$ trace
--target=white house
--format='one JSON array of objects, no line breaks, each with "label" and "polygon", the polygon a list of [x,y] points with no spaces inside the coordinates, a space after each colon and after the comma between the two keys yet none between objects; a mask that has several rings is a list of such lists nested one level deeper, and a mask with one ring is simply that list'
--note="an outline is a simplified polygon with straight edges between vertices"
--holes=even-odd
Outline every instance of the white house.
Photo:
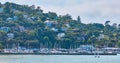
[{"label": "white house", "polygon": [[103,34],[101,34],[98,36],[98,40],[105,38],[105,35]]},{"label": "white house", "polygon": [[57,35],[58,39],[63,38],[65,35],[65,33],[58,33]]},{"label": "white house", "polygon": [[61,27],[61,31],[67,31],[70,27],[71,26],[67,23],[66,25],[65,23],[63,27]]},{"label": "white house", "polygon": [[53,21],[46,20],[44,23],[47,25],[45,26],[51,27],[53,23]]},{"label": "white house", "polygon": [[81,46],[77,49],[81,48],[79,49],[86,50],[93,50],[97,48],[93,47],[93,45],[79,45]]},{"label": "white house", "polygon": [[65,25],[67,26],[65,27],[70,28],[70,25],[68,24]]},{"label": "white house", "polygon": [[8,39],[10,39],[14,38],[14,33],[8,33],[7,35]]},{"label": "white house", "polygon": [[5,20],[8,21],[12,21],[14,19],[10,17],[9,17]]},{"label": "white house", "polygon": [[26,31],[24,27],[25,26],[19,26],[20,33],[21,32],[22,32]]},{"label": "white house", "polygon": [[32,17],[30,18],[34,21],[37,21],[39,19],[36,17]]},{"label": "white house", "polygon": [[52,31],[57,32],[58,30],[59,29],[53,28],[51,28]]}]

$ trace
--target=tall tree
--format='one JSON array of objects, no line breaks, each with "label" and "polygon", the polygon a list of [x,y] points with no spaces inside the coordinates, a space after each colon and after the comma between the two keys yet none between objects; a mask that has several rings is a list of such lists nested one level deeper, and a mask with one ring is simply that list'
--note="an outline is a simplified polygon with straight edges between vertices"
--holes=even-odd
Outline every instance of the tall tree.
[{"label": "tall tree", "polygon": [[77,20],[80,24],[81,23],[81,19],[79,15],[77,18]]}]

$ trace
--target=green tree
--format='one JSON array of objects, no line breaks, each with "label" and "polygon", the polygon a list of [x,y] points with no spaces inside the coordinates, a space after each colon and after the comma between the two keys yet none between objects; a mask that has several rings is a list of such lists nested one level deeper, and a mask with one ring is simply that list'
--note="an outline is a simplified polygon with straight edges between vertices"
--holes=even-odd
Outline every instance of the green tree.
[{"label": "green tree", "polygon": [[80,24],[81,23],[81,19],[79,15],[77,18],[77,20]]}]

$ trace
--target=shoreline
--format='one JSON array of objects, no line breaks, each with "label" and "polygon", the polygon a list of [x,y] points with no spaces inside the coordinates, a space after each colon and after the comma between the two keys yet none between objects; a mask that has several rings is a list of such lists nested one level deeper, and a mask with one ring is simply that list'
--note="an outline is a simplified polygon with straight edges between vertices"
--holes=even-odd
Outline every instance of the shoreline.
[{"label": "shoreline", "polygon": [[101,53],[97,54],[91,53],[0,53],[0,55],[118,55],[115,53]]}]

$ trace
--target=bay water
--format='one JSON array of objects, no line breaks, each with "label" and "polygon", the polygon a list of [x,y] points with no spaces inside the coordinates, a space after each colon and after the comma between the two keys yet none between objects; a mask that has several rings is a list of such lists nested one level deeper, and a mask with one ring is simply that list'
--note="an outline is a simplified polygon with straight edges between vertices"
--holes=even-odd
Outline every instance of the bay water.
[{"label": "bay water", "polygon": [[120,63],[120,54],[116,55],[100,55],[99,59],[98,57],[95,57],[95,55],[0,55],[0,63]]}]

